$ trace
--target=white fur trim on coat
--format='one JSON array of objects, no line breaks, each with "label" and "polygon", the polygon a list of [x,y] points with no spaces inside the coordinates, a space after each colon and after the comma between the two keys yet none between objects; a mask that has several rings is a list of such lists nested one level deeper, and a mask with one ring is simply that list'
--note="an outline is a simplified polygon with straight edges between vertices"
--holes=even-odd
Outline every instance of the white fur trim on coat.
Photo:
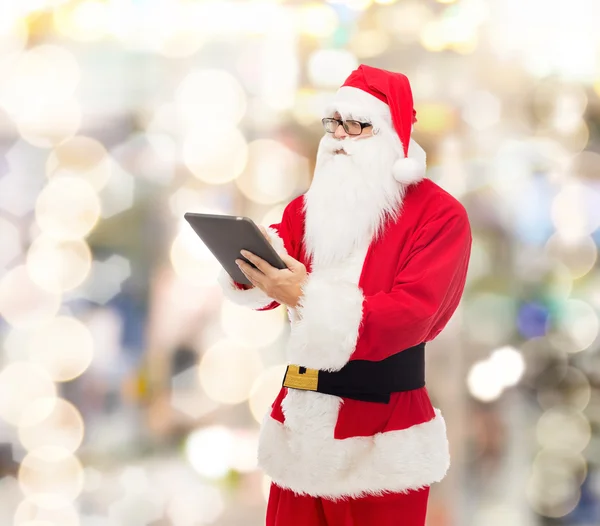
[{"label": "white fur trim on coat", "polygon": [[314,369],[333,371],[341,369],[349,360],[355,348],[361,321],[364,297],[359,287],[348,281],[337,277],[337,268],[327,270],[316,270],[311,273],[302,288],[303,294],[296,308],[298,315],[291,325],[291,331],[287,349],[287,357],[290,363]]},{"label": "white fur trim on coat", "polygon": [[[233,280],[225,270],[221,269],[218,277],[218,281],[222,288],[225,297],[234,303],[254,309],[264,308],[274,301],[274,300],[265,294],[261,289],[254,287],[245,290],[237,288],[234,284]],[[280,256],[287,254],[283,241],[276,231],[269,227],[267,231],[270,241],[273,247]]]},{"label": "white fur trim on coat", "polygon": [[282,404],[286,422],[282,424],[267,415],[261,429],[258,458],[260,466],[275,483],[296,493],[335,499],[390,492],[405,492],[428,486],[443,479],[450,465],[450,458],[445,423],[440,411],[436,409],[434,420],[402,430],[379,433],[373,436],[335,439],[333,435],[341,401],[339,397],[308,391],[301,391],[290,389]]}]

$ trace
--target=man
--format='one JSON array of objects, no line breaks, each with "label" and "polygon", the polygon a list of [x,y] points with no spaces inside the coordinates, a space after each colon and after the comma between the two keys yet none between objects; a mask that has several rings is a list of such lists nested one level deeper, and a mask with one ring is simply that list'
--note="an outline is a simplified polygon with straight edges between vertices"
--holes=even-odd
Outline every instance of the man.
[{"label": "man", "polygon": [[472,241],[467,212],[456,199],[425,177],[425,152],[409,137],[416,118],[409,81],[404,75],[361,65],[338,91],[323,120],[326,133],[320,143],[314,177],[310,190],[287,205],[281,222],[265,231],[289,269],[279,271],[252,254],[243,253],[257,268],[238,260],[239,266],[254,285],[250,288],[240,286],[223,274],[222,284],[227,298],[262,311],[286,304],[292,326],[287,351],[288,368],[281,390],[261,428],[258,463],[272,479],[267,515],[267,526],[393,526],[424,526],[430,484],[442,480],[450,464],[444,417],[432,405],[424,383],[424,346],[441,332],[456,309],[464,288]]}]

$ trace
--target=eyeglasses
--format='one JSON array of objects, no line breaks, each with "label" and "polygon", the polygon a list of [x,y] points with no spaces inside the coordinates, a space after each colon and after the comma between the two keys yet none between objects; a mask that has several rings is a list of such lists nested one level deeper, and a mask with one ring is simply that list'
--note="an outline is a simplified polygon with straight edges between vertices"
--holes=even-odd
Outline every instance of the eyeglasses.
[{"label": "eyeglasses", "polygon": [[354,120],[341,120],[333,118],[323,118],[322,123],[324,127],[326,132],[331,134],[335,133],[339,126],[342,125],[345,131],[349,135],[360,135],[365,127],[373,126],[371,123],[365,123]]}]

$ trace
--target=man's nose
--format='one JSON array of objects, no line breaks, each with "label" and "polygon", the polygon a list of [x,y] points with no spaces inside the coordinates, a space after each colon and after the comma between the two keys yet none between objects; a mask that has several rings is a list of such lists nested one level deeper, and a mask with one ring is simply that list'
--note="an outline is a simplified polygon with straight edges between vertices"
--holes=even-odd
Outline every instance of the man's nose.
[{"label": "man's nose", "polygon": [[344,125],[338,125],[338,126],[334,134],[334,137],[337,139],[345,139],[348,135],[345,130],[343,126]]}]

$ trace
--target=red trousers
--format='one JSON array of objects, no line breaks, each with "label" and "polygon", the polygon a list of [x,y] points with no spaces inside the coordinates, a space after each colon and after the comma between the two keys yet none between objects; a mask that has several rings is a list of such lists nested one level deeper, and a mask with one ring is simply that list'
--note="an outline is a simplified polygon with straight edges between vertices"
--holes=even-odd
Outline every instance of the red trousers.
[{"label": "red trousers", "polygon": [[356,499],[334,501],[323,498],[296,495],[290,490],[284,489],[272,483],[271,485],[266,517],[266,526],[425,526],[427,504],[429,493],[429,487],[416,491],[412,491],[405,494],[393,493],[380,496],[368,496]]}]

